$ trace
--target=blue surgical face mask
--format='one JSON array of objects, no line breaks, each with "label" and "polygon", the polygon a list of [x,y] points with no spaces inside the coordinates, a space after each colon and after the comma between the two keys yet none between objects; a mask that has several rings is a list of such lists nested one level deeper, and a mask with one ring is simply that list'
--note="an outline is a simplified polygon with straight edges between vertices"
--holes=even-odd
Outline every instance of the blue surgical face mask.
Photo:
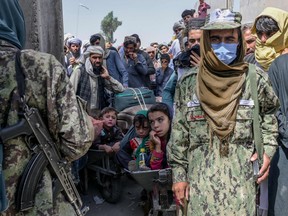
[{"label": "blue surgical face mask", "polygon": [[234,43],[230,44],[225,43],[221,42],[223,43],[212,44],[214,43],[211,44],[213,50],[215,54],[218,58],[220,60],[224,63],[228,65],[237,57],[237,49],[238,43]]}]

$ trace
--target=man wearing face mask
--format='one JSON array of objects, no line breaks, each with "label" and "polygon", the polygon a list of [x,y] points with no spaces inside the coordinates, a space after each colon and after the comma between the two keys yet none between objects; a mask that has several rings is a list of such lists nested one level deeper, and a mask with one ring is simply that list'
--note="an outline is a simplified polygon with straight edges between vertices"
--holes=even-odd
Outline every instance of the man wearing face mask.
[{"label": "man wearing face mask", "polygon": [[[176,88],[175,97],[176,110],[170,139],[167,147],[168,161],[173,173],[173,185],[172,189],[176,198],[183,207],[183,211],[187,209],[187,215],[256,215],[256,186],[268,177],[270,159],[273,155],[277,146],[277,124],[274,114],[279,105],[278,100],[266,75],[262,73],[254,65],[249,66],[243,61],[245,50],[241,30],[241,15],[228,9],[216,9],[209,16],[204,27],[200,42],[201,60],[199,66],[190,72],[184,74]],[[259,154],[261,158],[259,165],[260,169],[254,179],[252,163],[257,158],[255,138],[252,128],[254,106],[256,102],[252,98],[251,86],[253,82],[256,87],[254,92],[259,101],[259,113],[256,112],[256,120],[260,118],[259,131],[262,140],[260,148],[264,152]],[[251,81],[252,71],[256,80]]]}]

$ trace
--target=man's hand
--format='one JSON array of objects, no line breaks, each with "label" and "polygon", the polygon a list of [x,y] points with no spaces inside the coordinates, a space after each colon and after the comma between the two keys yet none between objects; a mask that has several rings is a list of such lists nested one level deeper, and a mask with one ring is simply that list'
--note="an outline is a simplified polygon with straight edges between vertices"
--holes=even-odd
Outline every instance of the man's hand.
[{"label": "man's hand", "polygon": [[99,75],[104,79],[108,79],[109,81],[110,77],[108,70],[103,66],[102,65],[102,69],[103,69],[101,74]]},{"label": "man's hand", "polygon": [[200,63],[201,58],[198,54],[193,51],[192,50],[192,54],[190,56],[190,62],[192,66],[198,66]]},{"label": "man's hand", "polygon": [[130,52],[129,55],[130,58],[135,61],[137,58],[137,53],[133,52]]},{"label": "man's hand", "polygon": [[112,154],[114,152],[111,146],[105,144],[104,146],[103,144],[104,151],[108,154]]},{"label": "man's hand", "polygon": [[[257,184],[259,184],[267,178],[269,174],[270,164],[270,160],[269,156],[265,153],[263,155],[263,164],[260,170],[259,171],[259,176],[257,180]],[[254,153],[251,158],[251,162],[255,161],[258,157],[257,153]]]},{"label": "man's hand", "polygon": [[179,201],[180,205],[184,206],[184,200],[186,199],[188,202],[189,198],[189,192],[190,188],[188,182],[177,182],[179,183],[174,183],[172,187],[172,191],[173,191],[175,196],[178,201]]},{"label": "man's hand", "polygon": [[76,61],[75,57],[70,57],[72,58],[69,58],[70,65],[74,65],[76,62]]}]

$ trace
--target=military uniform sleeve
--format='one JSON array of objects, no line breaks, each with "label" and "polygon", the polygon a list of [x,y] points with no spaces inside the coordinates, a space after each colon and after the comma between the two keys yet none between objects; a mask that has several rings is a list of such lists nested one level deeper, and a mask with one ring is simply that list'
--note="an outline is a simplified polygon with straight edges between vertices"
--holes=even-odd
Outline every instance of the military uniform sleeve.
[{"label": "military uniform sleeve", "polygon": [[77,92],[78,85],[81,73],[81,70],[79,66],[78,68],[76,68],[73,72],[70,77],[70,82],[71,82],[75,92]]},{"label": "military uniform sleeve", "polygon": [[[189,129],[185,114],[187,110],[187,103],[185,98],[187,94],[187,88],[189,83],[186,79],[182,82],[177,84],[176,88],[175,97],[176,108],[175,111],[175,115],[173,119],[171,136],[169,142],[167,146],[167,160],[169,165],[172,169],[173,179],[173,183],[182,182],[187,182],[187,175],[186,175],[189,163],[187,153],[188,153],[189,139]],[[188,94],[189,95],[192,93]]]},{"label": "military uniform sleeve", "polygon": [[41,114],[47,122],[49,131],[53,139],[58,146],[62,154],[67,160],[72,161],[77,159],[84,155],[88,150],[92,143],[91,130],[91,120],[90,120],[82,107],[82,104],[77,101],[75,93],[63,66],[59,63],[53,55],[30,51],[21,55],[23,67],[34,72],[27,73],[27,94],[26,96],[28,105],[38,107]]},{"label": "military uniform sleeve", "polygon": [[267,74],[261,72],[257,72],[258,78],[258,94],[259,102],[260,116],[261,118],[260,123],[262,131],[263,142],[264,148],[265,153],[271,158],[273,156],[278,145],[277,143],[278,131],[278,125],[277,120],[275,114],[279,107],[279,102],[277,97],[273,90],[272,86],[270,82]]}]

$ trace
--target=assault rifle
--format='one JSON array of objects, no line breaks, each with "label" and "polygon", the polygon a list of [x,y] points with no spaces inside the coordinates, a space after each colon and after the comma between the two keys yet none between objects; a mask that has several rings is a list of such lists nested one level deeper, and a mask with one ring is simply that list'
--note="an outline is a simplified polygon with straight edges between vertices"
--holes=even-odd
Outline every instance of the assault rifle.
[{"label": "assault rifle", "polygon": [[45,125],[39,113],[38,109],[25,107],[24,118],[22,118],[19,123],[2,129],[0,131],[0,136],[3,142],[21,135],[26,135],[26,142],[29,148],[33,153],[32,157],[28,163],[22,175],[18,188],[16,199],[16,208],[20,211],[24,211],[33,207],[35,203],[35,196],[38,183],[43,174],[44,171],[47,166],[52,176],[55,178],[53,191],[54,200],[62,189],[66,198],[74,208],[78,216],[84,216],[89,209],[89,206],[81,210],[82,204],[81,198],[72,179],[69,171],[67,172],[67,168],[70,168],[69,164],[62,158]]}]

